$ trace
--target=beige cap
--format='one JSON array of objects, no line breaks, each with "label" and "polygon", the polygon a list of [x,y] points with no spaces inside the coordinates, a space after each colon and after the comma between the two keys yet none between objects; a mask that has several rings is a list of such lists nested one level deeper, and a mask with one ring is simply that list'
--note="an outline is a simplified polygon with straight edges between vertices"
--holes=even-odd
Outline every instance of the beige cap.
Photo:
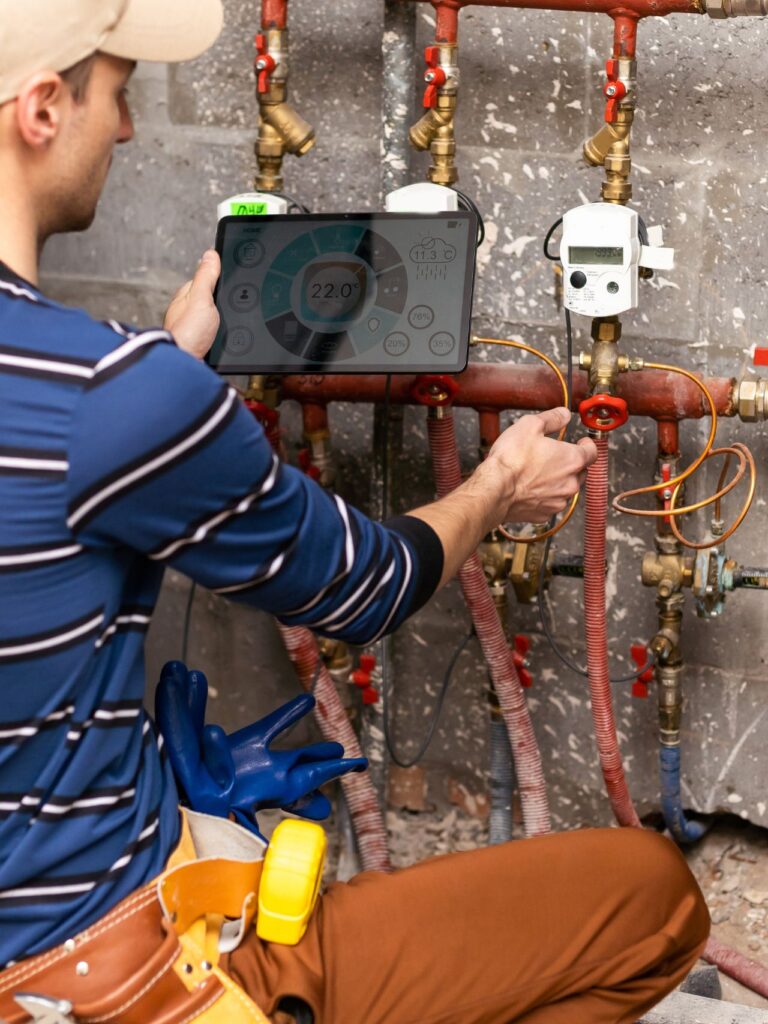
[{"label": "beige cap", "polygon": [[214,43],[222,29],[223,15],[221,0],[0,0],[0,104],[15,97],[27,78],[42,70],[63,71],[97,51],[135,61],[179,62],[197,57]]}]

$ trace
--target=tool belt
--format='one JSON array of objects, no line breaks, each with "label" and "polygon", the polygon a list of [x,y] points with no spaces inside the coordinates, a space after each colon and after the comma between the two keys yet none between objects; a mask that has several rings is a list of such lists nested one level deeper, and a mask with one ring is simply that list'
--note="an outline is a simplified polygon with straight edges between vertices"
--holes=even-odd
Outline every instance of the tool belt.
[{"label": "tool belt", "polygon": [[266,1016],[235,982],[218,967],[219,954],[235,949],[253,923],[265,844],[235,823],[185,810],[182,840],[161,877],[122,901],[95,924],[50,951],[22,961],[0,973],[0,1020],[13,1024],[34,1020],[57,1024],[270,1024]]}]

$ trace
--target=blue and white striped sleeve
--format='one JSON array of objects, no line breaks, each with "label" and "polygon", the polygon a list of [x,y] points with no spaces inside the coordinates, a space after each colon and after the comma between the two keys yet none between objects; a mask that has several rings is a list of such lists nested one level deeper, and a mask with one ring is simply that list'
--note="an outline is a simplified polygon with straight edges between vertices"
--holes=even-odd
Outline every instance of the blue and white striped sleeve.
[{"label": "blue and white striped sleeve", "polygon": [[78,543],[94,546],[127,546],[182,572],[209,589],[276,614],[284,623],[305,625],[321,633],[362,644],[393,630],[431,596],[442,574],[443,552],[440,540],[428,524],[408,515],[378,525],[274,456],[262,430],[233,391],[217,374],[159,336],[144,345],[126,341],[102,367],[84,390],[74,414],[70,434],[67,526]]}]

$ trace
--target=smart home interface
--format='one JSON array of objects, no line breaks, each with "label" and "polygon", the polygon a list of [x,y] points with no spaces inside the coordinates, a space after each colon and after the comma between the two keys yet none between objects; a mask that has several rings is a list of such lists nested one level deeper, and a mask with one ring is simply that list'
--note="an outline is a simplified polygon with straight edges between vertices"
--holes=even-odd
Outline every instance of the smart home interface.
[{"label": "smart home interface", "polygon": [[430,215],[394,214],[295,215],[226,217],[219,222],[216,247],[222,258],[222,275],[215,295],[222,322],[207,361],[221,373],[378,372],[458,372],[467,364],[477,224],[474,213],[460,211]]}]

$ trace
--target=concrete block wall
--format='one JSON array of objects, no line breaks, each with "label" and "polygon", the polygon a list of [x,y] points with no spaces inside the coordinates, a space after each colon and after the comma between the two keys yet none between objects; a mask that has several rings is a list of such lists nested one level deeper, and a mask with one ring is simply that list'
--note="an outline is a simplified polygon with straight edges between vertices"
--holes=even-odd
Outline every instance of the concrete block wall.
[{"label": "concrete block wall", "polygon": [[[649,224],[662,223],[679,256],[676,270],[644,285],[640,309],[625,318],[623,350],[715,374],[748,374],[752,346],[762,343],[768,317],[768,210],[764,153],[768,113],[764,82],[768,23],[755,19],[717,23],[697,15],[642,21],[638,50],[640,105],[634,134],[635,202]],[[581,142],[600,124],[602,68],[611,46],[612,24],[607,17],[477,7],[463,10],[460,19],[461,94],[457,128],[460,186],[474,197],[487,219],[474,307],[476,330],[528,340],[563,361],[565,348],[551,265],[541,256],[541,239],[552,222],[573,205],[598,198],[601,172],[581,164]],[[216,202],[251,185],[257,120],[251,64],[259,4],[225,0],[227,26],[212,52],[185,67],[140,66],[130,89],[138,138],[119,150],[95,225],[85,235],[54,239],[44,254],[44,282],[50,293],[95,312],[146,325],[160,322],[170,296],[214,238]],[[380,208],[383,6],[370,0],[290,0],[291,101],[317,129],[317,147],[301,160],[286,159],[286,189],[317,211]],[[689,604],[684,622],[686,710],[683,742],[685,804],[703,811],[726,810],[768,825],[766,727],[766,595],[741,591],[731,596],[721,620],[698,621]],[[546,647],[535,609],[512,605],[512,627],[533,637],[531,706],[549,778],[556,821],[562,825],[609,821],[591,734],[585,680],[567,671]],[[202,593],[193,608],[188,661],[209,672],[214,690],[210,715],[233,728],[296,693],[296,683],[269,618]],[[451,653],[470,621],[453,583],[396,636],[394,730],[403,754],[416,749]],[[451,778],[481,794],[486,774],[485,674],[474,644],[459,659],[446,711],[426,760],[432,802],[445,800]],[[654,545],[650,522],[612,515],[609,524],[609,626],[616,673],[627,673],[629,645],[655,631],[654,599],[638,582],[640,559]],[[643,812],[657,807],[656,700],[633,701],[625,684],[614,691],[630,786]],[[368,407],[333,408],[330,417],[340,464],[339,491],[364,507],[368,499],[372,415]],[[188,583],[170,573],[148,642],[148,678],[153,680],[165,658],[179,656]],[[656,437],[648,424],[636,422],[613,436],[612,489],[651,481]],[[398,490],[413,506],[433,493],[420,409],[405,411],[404,453],[396,472]],[[583,658],[579,584],[556,580],[548,604],[558,639],[577,661]],[[765,479],[761,479],[753,512],[728,549],[742,564],[767,565]],[[764,426],[726,422],[721,438],[740,438],[752,445],[761,471],[767,464]],[[457,413],[466,468],[476,460],[477,424],[471,411]],[[416,18],[419,47],[432,39],[433,8],[419,2]],[[684,453],[692,458],[703,440],[702,425],[682,426]],[[577,521],[558,539],[560,551],[577,554],[582,544]],[[691,489],[692,497],[709,494],[719,469],[711,467]],[[300,438],[296,409],[285,408],[288,440]],[[426,157],[413,155],[412,180],[424,177]],[[577,322],[577,350],[587,343],[589,324]],[[420,65],[413,69],[413,103],[418,103]],[[693,536],[706,525],[702,519],[686,528]]]}]

